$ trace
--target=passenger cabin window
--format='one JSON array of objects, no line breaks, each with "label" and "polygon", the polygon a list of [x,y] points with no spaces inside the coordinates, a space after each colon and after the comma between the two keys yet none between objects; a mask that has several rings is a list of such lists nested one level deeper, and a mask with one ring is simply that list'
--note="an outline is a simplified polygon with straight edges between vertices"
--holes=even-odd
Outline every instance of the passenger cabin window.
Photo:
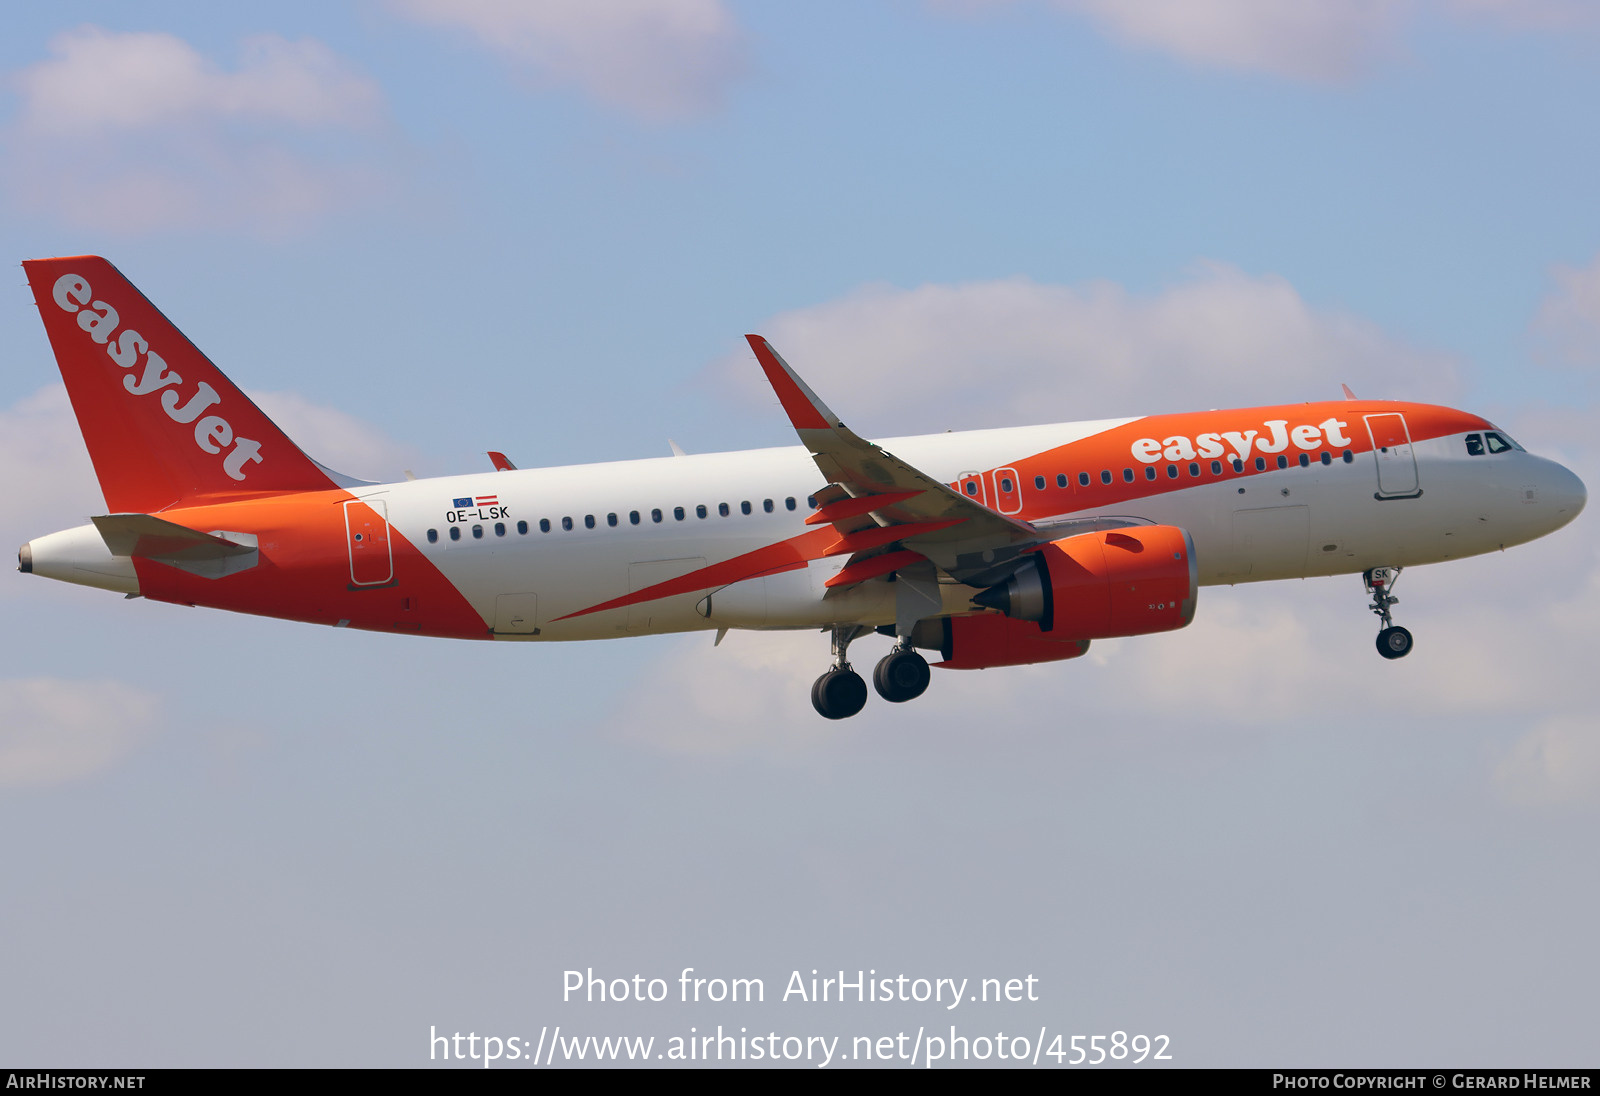
[{"label": "passenger cabin window", "polygon": [[551,531],[551,524],[549,519],[540,519],[539,524],[540,531],[543,533],[547,533]]},{"label": "passenger cabin window", "polygon": [[1279,469],[1285,469],[1288,465],[1288,458],[1284,455],[1278,455],[1276,459],[1276,464]]},{"label": "passenger cabin window", "polygon": [[707,507],[703,504],[696,505],[696,514],[698,518],[703,519],[707,517],[708,512]]},{"label": "passenger cabin window", "polygon": [[1056,475],[1056,484],[1058,488],[1068,488],[1068,476],[1063,473]]},{"label": "passenger cabin window", "polygon": [[1342,453],[1342,460],[1346,463],[1352,463],[1354,458],[1352,450],[1346,448]]},{"label": "passenger cabin window", "polygon": [[1189,464],[1189,473],[1192,478],[1198,478],[1201,474],[1201,468],[1197,461]]},{"label": "passenger cabin window", "polygon": [[517,523],[517,530],[520,535],[526,535],[529,531],[529,527],[527,522],[524,520]]},{"label": "passenger cabin window", "polygon": [[607,523],[609,527],[616,527],[618,524],[618,518],[617,513],[607,513]]},{"label": "passenger cabin window", "polygon": [[1002,477],[1001,482],[1001,491],[1005,493],[1009,493],[1013,491],[1013,481],[1008,477]]},{"label": "passenger cabin window", "polygon": [[1214,475],[1222,475],[1222,465],[1220,461],[1212,461],[1211,466],[1211,473]]},{"label": "passenger cabin window", "polygon": [[437,529],[429,529],[427,532],[427,540],[431,543],[437,543],[438,539],[438,534]]},{"label": "passenger cabin window", "polygon": [[720,516],[725,517],[730,516],[730,508],[726,502],[719,504],[718,511]]},{"label": "passenger cabin window", "polygon": [[1086,472],[1079,472],[1079,485],[1083,487],[1088,487],[1091,482],[1090,474]]},{"label": "passenger cabin window", "polygon": [[1112,473],[1108,470],[1103,470],[1101,474],[1101,480],[1103,484],[1108,485],[1112,484]]},{"label": "passenger cabin window", "polygon": [[1261,471],[1265,469],[1266,465],[1265,458],[1259,456],[1255,458],[1255,466],[1256,470]]},{"label": "passenger cabin window", "polygon": [[1044,491],[1046,484],[1045,477],[1041,475],[1034,477],[1034,482],[1036,490]]},{"label": "passenger cabin window", "polygon": [[1130,468],[1124,468],[1123,475],[1125,482],[1130,483],[1134,482],[1134,471]]},{"label": "passenger cabin window", "polygon": [[1147,480],[1154,481],[1157,477],[1157,472],[1155,467],[1153,465],[1149,466],[1146,466],[1145,472]]},{"label": "passenger cabin window", "polygon": [[752,505],[750,501],[746,500],[746,501],[741,502],[741,513],[744,515],[750,515],[752,512]]},{"label": "passenger cabin window", "polygon": [[793,496],[785,498],[785,505],[787,510],[792,511],[796,510],[796,500]]},{"label": "passenger cabin window", "polygon": [[965,492],[970,496],[976,496],[977,492],[977,484],[975,480],[969,480],[965,485]]},{"label": "passenger cabin window", "polygon": [[460,526],[451,526],[449,530],[449,536],[452,541],[459,541],[461,538]]},{"label": "passenger cabin window", "polygon": [[653,523],[661,523],[663,520],[663,512],[658,508],[651,510],[651,519]]},{"label": "passenger cabin window", "polygon": [[476,539],[482,539],[483,535],[483,527],[479,524],[472,525],[472,536]]},{"label": "passenger cabin window", "polygon": [[675,520],[680,521],[684,521],[686,514],[685,509],[681,506],[673,508],[673,515]]},{"label": "passenger cabin window", "polygon": [[639,525],[641,522],[641,516],[639,511],[635,510],[629,512],[629,520],[631,525]]},{"label": "passenger cabin window", "polygon": [[771,498],[763,499],[763,510],[767,513],[773,513],[775,508],[774,502]]},{"label": "passenger cabin window", "polygon": [[497,523],[494,526],[495,536],[502,537],[506,535],[506,527],[504,523]]},{"label": "passenger cabin window", "polygon": [[596,525],[595,517],[591,514],[585,516],[584,521],[585,527],[588,529],[594,529]]},{"label": "passenger cabin window", "polygon": [[1331,453],[1324,451],[1320,455],[1320,460],[1323,465],[1330,465],[1332,460]]},{"label": "passenger cabin window", "polygon": [[561,519],[561,523],[563,531],[572,531],[574,527],[573,520],[570,516],[565,516]]},{"label": "passenger cabin window", "polygon": [[1167,471],[1169,478],[1174,479],[1179,478],[1180,471],[1177,465],[1167,465]]},{"label": "passenger cabin window", "polygon": [[1298,462],[1302,468],[1309,466],[1310,458],[1308,454],[1302,452],[1298,457]]}]

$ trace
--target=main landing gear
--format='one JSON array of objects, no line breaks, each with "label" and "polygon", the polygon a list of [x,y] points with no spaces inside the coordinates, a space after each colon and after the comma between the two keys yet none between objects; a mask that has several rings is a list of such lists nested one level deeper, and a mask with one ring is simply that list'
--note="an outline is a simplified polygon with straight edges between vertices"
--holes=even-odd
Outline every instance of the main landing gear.
[{"label": "main landing gear", "polygon": [[[848,646],[853,640],[872,629],[857,625],[843,625],[832,628],[833,666],[816,680],[811,691],[812,703],[819,714],[828,719],[844,719],[859,713],[866,703],[867,689],[864,680],[852,668],[846,657]],[[877,663],[873,675],[874,688],[886,700],[897,704],[919,697],[927,688],[931,675],[927,661],[907,642],[901,639],[890,653]]]},{"label": "main landing gear", "polygon": [[1371,611],[1378,615],[1383,626],[1377,637],[1376,646],[1381,657],[1391,660],[1403,657],[1411,651],[1413,643],[1412,635],[1406,628],[1392,624],[1391,607],[1399,601],[1391,592],[1402,568],[1375,568],[1362,573],[1366,591],[1372,596]]}]

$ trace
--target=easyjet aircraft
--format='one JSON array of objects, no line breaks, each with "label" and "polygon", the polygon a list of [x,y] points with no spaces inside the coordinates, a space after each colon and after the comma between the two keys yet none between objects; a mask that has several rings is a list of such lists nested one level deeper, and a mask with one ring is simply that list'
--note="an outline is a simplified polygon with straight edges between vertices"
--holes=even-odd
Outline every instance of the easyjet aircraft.
[{"label": "easyjet aircraft", "polygon": [[874,630],[895,640],[872,674],[878,693],[896,703],[921,695],[931,676],[919,649],[941,651],[943,668],[974,669],[1078,658],[1093,640],[1179,629],[1193,618],[1199,586],[1342,573],[1363,574],[1384,658],[1405,656],[1413,639],[1390,619],[1399,568],[1468,556],[1535,539],[1572,521],[1587,501],[1583,483],[1562,465],[1532,455],[1484,418],[1439,406],[1362,399],[950,433],[869,442],[851,432],[760,336],[747,339],[800,438],[801,446],[521,471],[495,452],[493,472],[383,484],[352,480],[309,459],[105,259],[83,256],[24,263],[110,512],[21,547],[20,570],[130,595],[345,627],[480,640],[574,640],[709,629],[814,629],[832,632],[832,664],[811,689],[814,707],[830,719],[856,714],[868,690],[845,656],[852,641]]}]

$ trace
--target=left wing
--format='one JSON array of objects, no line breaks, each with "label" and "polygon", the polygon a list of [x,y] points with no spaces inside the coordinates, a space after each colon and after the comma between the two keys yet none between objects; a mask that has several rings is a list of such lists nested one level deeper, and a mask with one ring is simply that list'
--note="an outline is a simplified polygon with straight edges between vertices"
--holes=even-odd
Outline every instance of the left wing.
[{"label": "left wing", "polygon": [[793,425],[829,485],[815,494],[817,509],[806,524],[831,524],[841,538],[826,554],[852,553],[851,562],[828,583],[832,587],[848,585],[928,559],[961,582],[981,581],[986,572],[1010,570],[1006,565],[1028,548],[1050,538],[1031,524],[1002,515],[965,496],[849,430],[760,335],[745,336]]}]

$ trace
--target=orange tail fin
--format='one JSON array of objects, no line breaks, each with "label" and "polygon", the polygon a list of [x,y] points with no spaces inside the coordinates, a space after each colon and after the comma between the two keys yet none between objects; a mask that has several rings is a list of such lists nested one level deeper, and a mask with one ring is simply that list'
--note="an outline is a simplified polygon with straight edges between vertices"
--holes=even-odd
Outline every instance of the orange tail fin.
[{"label": "orange tail fin", "polygon": [[180,502],[213,501],[335,487],[329,473],[306,455],[108,261],[91,255],[27,261],[23,263],[110,512],[153,513]]}]

